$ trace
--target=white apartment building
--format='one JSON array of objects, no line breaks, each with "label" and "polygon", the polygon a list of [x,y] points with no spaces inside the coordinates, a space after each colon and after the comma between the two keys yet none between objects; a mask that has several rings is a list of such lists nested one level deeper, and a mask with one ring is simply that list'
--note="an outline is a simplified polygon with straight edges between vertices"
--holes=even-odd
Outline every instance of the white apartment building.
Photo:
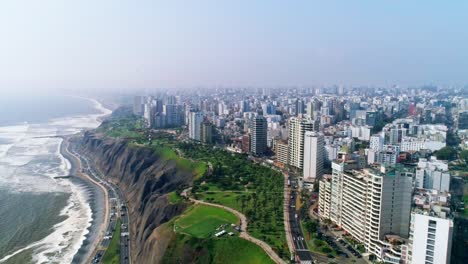
[{"label": "white apartment building", "polygon": [[398,158],[400,153],[400,146],[396,145],[383,145],[381,149],[377,151],[373,149],[372,148],[367,150],[367,160],[368,164],[378,163],[381,164],[390,165],[395,164],[398,162]]},{"label": "white apartment building", "polygon": [[320,216],[326,219],[330,219],[331,192],[332,182],[332,176],[330,175],[324,175],[322,179],[322,180],[319,181],[319,200],[318,211]]},{"label": "white apartment building", "polygon": [[[319,197],[325,198],[319,201],[319,213],[321,217],[330,219],[363,244],[368,252],[375,255],[379,261],[383,260],[388,249],[388,244],[384,240],[389,233],[407,239],[408,233],[411,205],[412,181],[413,173],[408,171],[401,166],[381,167],[380,171],[375,169],[349,170],[346,163],[332,162],[333,171],[331,179],[323,179],[319,185],[324,188],[319,190]],[[329,192],[329,198],[326,197]]]},{"label": "white apartment building", "polygon": [[289,120],[289,132],[288,145],[289,165],[293,166],[297,168],[302,169],[303,168],[304,154],[304,136],[306,131],[314,131],[314,124],[311,119],[299,118],[294,117]]},{"label": "white apartment building", "polygon": [[428,149],[432,151],[436,151],[441,149],[446,146],[445,140],[443,141],[436,141],[424,138],[407,137],[403,137],[401,143],[401,150],[404,151],[418,151],[422,149]]},{"label": "white apartment building", "polygon": [[201,139],[201,125],[203,121],[204,116],[202,112],[190,112],[189,117],[189,138],[195,140],[200,141]]},{"label": "white apartment building", "polygon": [[325,148],[324,158],[325,156],[325,161],[329,162],[330,163],[337,158],[338,152],[340,149],[340,147],[336,145],[325,145],[324,150]]},{"label": "white apartment building", "polygon": [[370,137],[370,147],[369,147],[371,150],[378,151],[382,150],[384,143],[384,137],[380,134],[376,135],[374,135]]},{"label": "white apartment building", "polygon": [[450,191],[450,174],[448,168],[448,163],[445,161],[437,160],[436,156],[431,158],[430,160],[424,159],[419,159],[418,166],[416,171],[416,175],[415,179],[417,188],[432,189],[440,191]]},{"label": "white apartment building", "polygon": [[371,136],[371,128],[368,126],[351,126],[350,128],[352,137],[354,138],[358,138],[360,140],[365,141],[369,141]]},{"label": "white apartment building", "polygon": [[450,263],[450,259],[452,243],[453,225],[453,221],[450,216],[449,199],[449,195],[445,192],[439,192],[432,190],[421,190],[415,195],[416,207],[411,214],[410,237],[408,243],[408,257],[406,263],[411,264],[441,264]]},{"label": "white apartment building", "polygon": [[303,180],[307,182],[313,182],[317,179],[321,177],[323,173],[324,153],[324,136],[318,132],[306,131],[304,137],[304,150],[303,173]]}]

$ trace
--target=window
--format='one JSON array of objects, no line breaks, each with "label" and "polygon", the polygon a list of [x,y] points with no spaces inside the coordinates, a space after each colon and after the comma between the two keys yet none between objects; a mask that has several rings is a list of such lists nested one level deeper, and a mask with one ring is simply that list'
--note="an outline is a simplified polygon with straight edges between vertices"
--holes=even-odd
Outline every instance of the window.
[{"label": "window", "polygon": [[433,251],[434,250],[434,246],[430,245],[428,245],[427,248],[428,250],[432,250]]},{"label": "window", "polygon": [[426,251],[426,256],[428,256],[433,257],[434,253],[433,251]]},{"label": "window", "polygon": [[435,234],[428,234],[428,238],[435,239]]},{"label": "window", "polygon": [[435,244],[434,240],[432,240],[428,239],[427,242],[428,245],[434,245]]}]

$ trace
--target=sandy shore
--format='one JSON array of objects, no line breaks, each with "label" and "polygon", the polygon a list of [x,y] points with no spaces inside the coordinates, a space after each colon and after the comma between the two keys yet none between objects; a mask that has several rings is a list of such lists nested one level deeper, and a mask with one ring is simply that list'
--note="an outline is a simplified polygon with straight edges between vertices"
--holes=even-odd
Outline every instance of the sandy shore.
[{"label": "sandy shore", "polygon": [[88,235],[79,251],[80,256],[79,259],[74,258],[74,262],[89,263],[94,256],[105,233],[107,228],[107,224],[109,221],[110,213],[108,193],[107,188],[86,174],[82,172],[82,167],[80,159],[68,151],[68,149],[70,142],[68,137],[63,137],[63,140],[60,149],[62,155],[69,161],[71,166],[70,171],[70,175],[81,179],[97,187],[96,189],[103,195],[103,200],[102,204],[94,207],[94,209],[98,208],[97,210],[93,210],[93,215],[101,210],[104,212],[102,221],[98,223],[93,221],[93,226],[94,232]]}]

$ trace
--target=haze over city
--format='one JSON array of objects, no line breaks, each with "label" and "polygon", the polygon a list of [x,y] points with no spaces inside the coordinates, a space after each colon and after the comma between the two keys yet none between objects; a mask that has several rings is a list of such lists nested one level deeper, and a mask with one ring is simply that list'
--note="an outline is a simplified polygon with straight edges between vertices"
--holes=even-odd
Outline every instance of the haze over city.
[{"label": "haze over city", "polygon": [[465,264],[468,257],[468,47],[468,1],[282,1],[278,0],[238,1],[79,0],[6,0],[0,2],[0,264],[187,264]]},{"label": "haze over city", "polygon": [[56,0],[34,1],[15,0],[0,2],[0,59],[0,86],[2,91],[61,90],[91,90],[102,89],[113,90],[211,86],[343,85],[415,86],[427,84],[446,85],[465,85],[468,66],[466,15],[468,3],[464,1],[437,2],[433,1],[362,1],[358,3],[347,1],[163,1],[64,1]]}]

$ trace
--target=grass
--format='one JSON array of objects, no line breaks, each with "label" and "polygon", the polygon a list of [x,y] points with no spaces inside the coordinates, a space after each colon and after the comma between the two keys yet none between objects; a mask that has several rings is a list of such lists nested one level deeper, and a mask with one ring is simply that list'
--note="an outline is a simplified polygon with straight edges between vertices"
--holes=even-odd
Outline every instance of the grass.
[{"label": "grass", "polygon": [[236,237],[222,239],[216,240],[214,254],[213,263],[220,263],[241,264],[248,263],[257,264],[270,263],[274,263],[266,253],[261,248],[254,244],[243,239]]},{"label": "grass", "polygon": [[174,192],[170,192],[167,197],[168,197],[169,202],[172,204],[176,204],[182,202],[183,200],[182,198],[177,192],[173,191]]},{"label": "grass", "polygon": [[119,263],[120,255],[120,235],[121,225],[121,221],[120,217],[117,221],[116,229],[115,230],[112,238],[108,248],[105,253],[103,257],[102,263],[107,264],[117,264]]},{"label": "grass", "polygon": [[240,212],[242,211],[241,204],[239,200],[241,195],[247,192],[235,191],[231,192],[211,191],[206,191],[208,192],[203,192],[197,193],[197,198],[205,201],[223,205],[230,207]]},{"label": "grass", "polygon": [[216,228],[223,224],[239,224],[239,219],[235,215],[223,209],[215,207],[202,205],[196,205],[192,207],[177,220],[175,222],[175,228],[177,232],[182,233],[188,234],[195,237],[200,238],[207,238],[211,236],[216,232]]},{"label": "grass", "polygon": [[197,179],[201,177],[206,173],[207,167],[206,163],[202,162],[192,161],[192,160],[180,157],[174,149],[173,147],[162,145],[156,145],[152,147],[163,159],[168,160],[174,160],[177,167],[183,170],[190,171],[194,174],[194,178]]},{"label": "grass", "polygon": [[[234,223],[238,224],[239,220],[235,215],[223,209],[215,207],[203,205],[194,205],[177,219],[173,221],[175,226],[176,238],[172,241],[167,249],[161,263],[171,264],[174,263],[198,263],[202,264],[206,263],[223,264],[227,263],[238,264],[244,263],[261,264],[270,264],[274,263],[264,251],[256,245],[237,236],[225,236],[217,238],[212,235],[216,232],[216,228],[223,224],[229,224]],[[233,229],[230,226],[227,229],[228,232]]]},{"label": "grass", "polygon": [[96,129],[97,132],[106,134],[107,136],[115,138],[126,138],[131,140],[136,143],[142,143],[146,141],[146,137],[143,129],[141,124],[142,120],[134,116],[123,118],[112,118],[103,122],[100,127]]},{"label": "grass", "polygon": [[272,264],[274,263],[269,257],[261,248],[254,244],[238,237],[231,237],[215,238],[201,239],[182,234],[177,234],[176,238],[169,246],[163,258],[161,263],[166,264],[192,263],[201,264],[209,263],[218,264],[246,264]]}]

